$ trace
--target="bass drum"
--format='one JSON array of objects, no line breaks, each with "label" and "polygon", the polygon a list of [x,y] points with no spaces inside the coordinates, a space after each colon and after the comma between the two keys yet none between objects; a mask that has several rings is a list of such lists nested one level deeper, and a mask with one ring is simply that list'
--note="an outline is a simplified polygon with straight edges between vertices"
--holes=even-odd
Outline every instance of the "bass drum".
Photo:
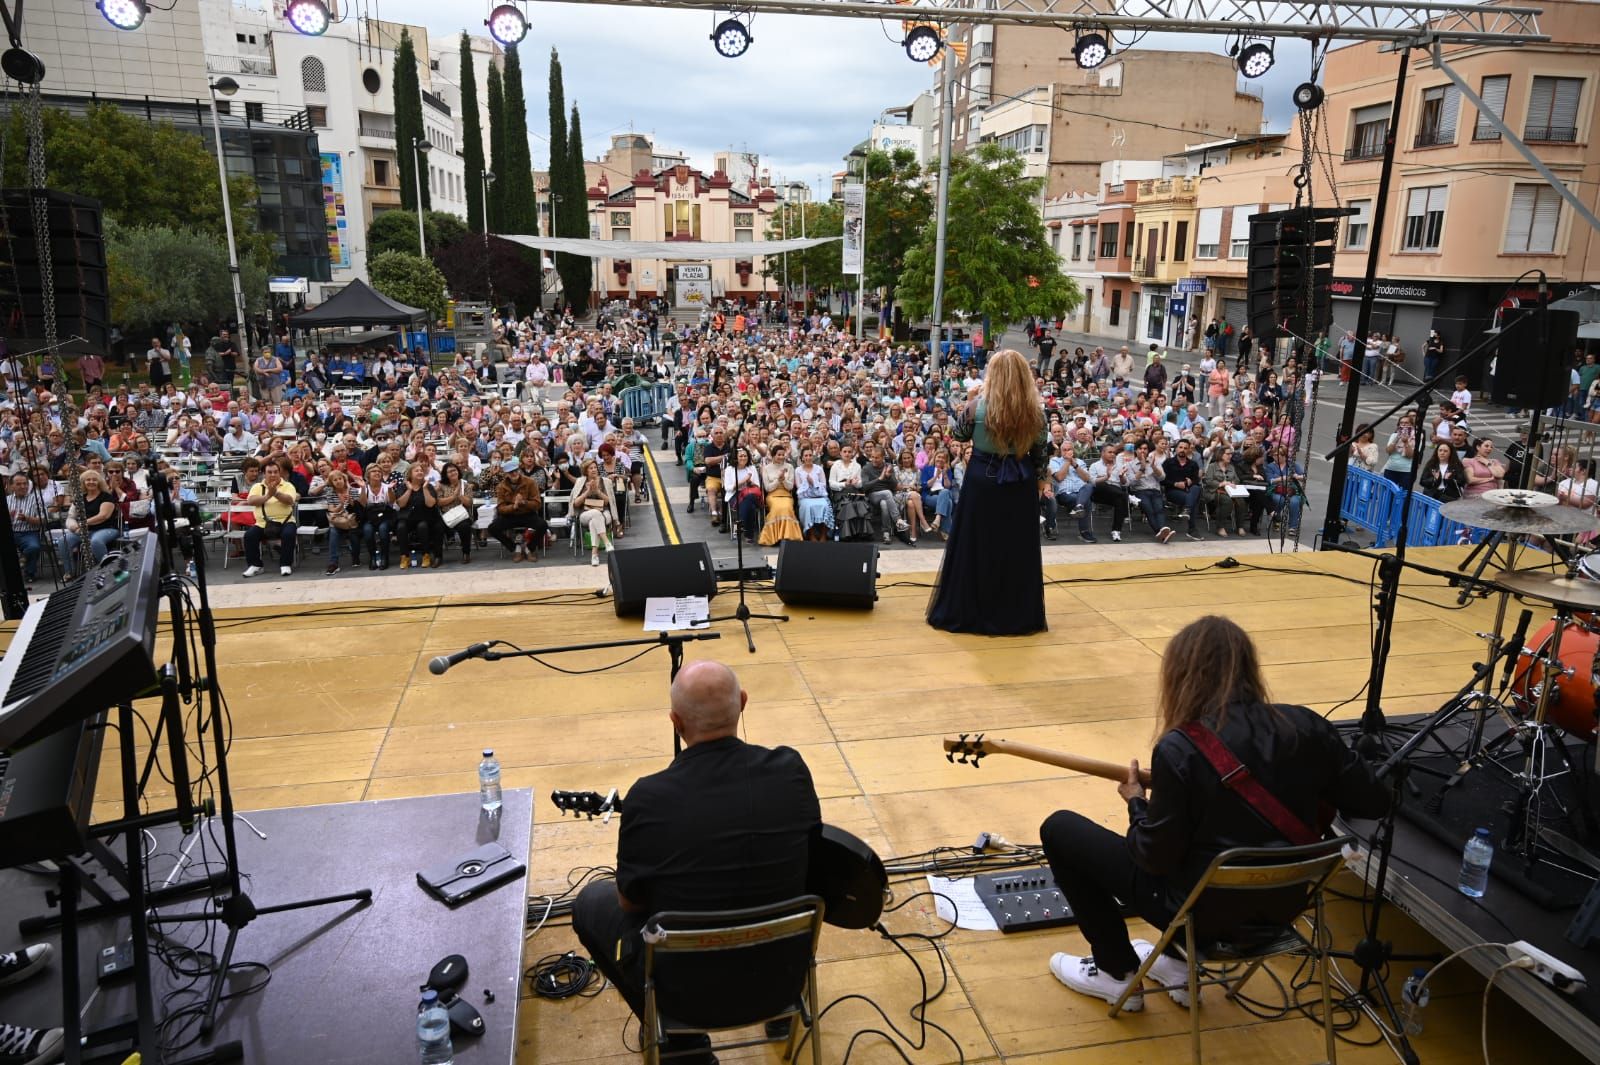
[{"label": "bass drum", "polygon": [[[1600,633],[1587,626],[1568,625],[1562,636],[1560,651],[1562,661],[1572,674],[1558,677],[1546,715],[1547,721],[1584,740],[1594,740],[1597,730],[1597,701],[1600,691]],[[1513,678],[1512,692],[1525,717],[1531,719],[1536,712],[1544,677],[1543,663],[1525,657],[1518,665]],[[1553,620],[1527,641],[1534,654],[1544,655],[1548,650],[1555,628]]]}]

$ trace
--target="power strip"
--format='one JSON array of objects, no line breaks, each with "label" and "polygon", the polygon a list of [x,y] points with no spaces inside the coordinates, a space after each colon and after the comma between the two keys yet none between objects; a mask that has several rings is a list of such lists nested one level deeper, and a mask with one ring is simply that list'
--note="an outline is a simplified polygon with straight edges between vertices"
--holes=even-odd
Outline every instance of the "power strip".
[{"label": "power strip", "polygon": [[1519,940],[1506,946],[1508,960],[1524,962],[1517,967],[1526,969],[1539,979],[1558,990],[1570,994],[1580,992],[1587,986],[1585,978],[1580,971],[1557,958],[1525,941]]}]

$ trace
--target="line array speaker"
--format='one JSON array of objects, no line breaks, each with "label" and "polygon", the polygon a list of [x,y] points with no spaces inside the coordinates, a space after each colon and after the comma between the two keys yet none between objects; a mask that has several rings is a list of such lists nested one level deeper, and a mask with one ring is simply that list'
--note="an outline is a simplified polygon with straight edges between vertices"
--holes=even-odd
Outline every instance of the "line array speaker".
[{"label": "line array speaker", "polygon": [[85,341],[62,343],[65,352],[106,354],[110,344],[110,311],[106,253],[103,235],[101,206],[98,200],[50,190],[9,189],[0,198],[0,224],[4,235],[0,248],[0,329],[14,353],[43,347],[46,332],[44,305],[45,282],[37,246],[31,200],[36,192],[44,196],[54,278],[57,336],[62,339],[80,335]]}]

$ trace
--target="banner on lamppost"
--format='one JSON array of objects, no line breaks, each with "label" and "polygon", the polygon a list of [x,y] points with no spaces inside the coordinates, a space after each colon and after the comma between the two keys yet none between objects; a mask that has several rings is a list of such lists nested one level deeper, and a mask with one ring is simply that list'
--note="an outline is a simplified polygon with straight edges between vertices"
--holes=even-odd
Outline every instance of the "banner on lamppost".
[{"label": "banner on lamppost", "polygon": [[848,184],[843,187],[843,215],[842,272],[847,275],[862,275],[864,267],[864,244],[865,188],[864,184]]}]

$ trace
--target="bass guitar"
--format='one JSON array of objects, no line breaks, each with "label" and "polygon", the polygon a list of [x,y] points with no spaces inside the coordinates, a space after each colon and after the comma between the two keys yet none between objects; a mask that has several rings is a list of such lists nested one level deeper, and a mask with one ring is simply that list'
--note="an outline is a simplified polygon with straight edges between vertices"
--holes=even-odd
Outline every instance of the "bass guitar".
[{"label": "bass guitar", "polygon": [[[949,761],[978,766],[986,756],[998,754],[1014,756],[1121,783],[1128,778],[1128,765],[1113,763],[1005,739],[987,739],[981,733],[971,737],[964,733],[955,739],[943,739],[943,748]],[[1141,784],[1150,787],[1151,777],[1148,767],[1141,767],[1139,773]]]},{"label": "bass guitar", "polygon": [[[870,846],[849,832],[823,823],[810,839],[806,892],[824,900],[824,922],[840,928],[865,929],[876,925],[882,912],[887,890],[887,875],[882,862]],[[592,791],[552,791],[550,800],[561,811],[608,821],[611,815],[623,813],[622,800],[613,788],[605,795]]]}]

